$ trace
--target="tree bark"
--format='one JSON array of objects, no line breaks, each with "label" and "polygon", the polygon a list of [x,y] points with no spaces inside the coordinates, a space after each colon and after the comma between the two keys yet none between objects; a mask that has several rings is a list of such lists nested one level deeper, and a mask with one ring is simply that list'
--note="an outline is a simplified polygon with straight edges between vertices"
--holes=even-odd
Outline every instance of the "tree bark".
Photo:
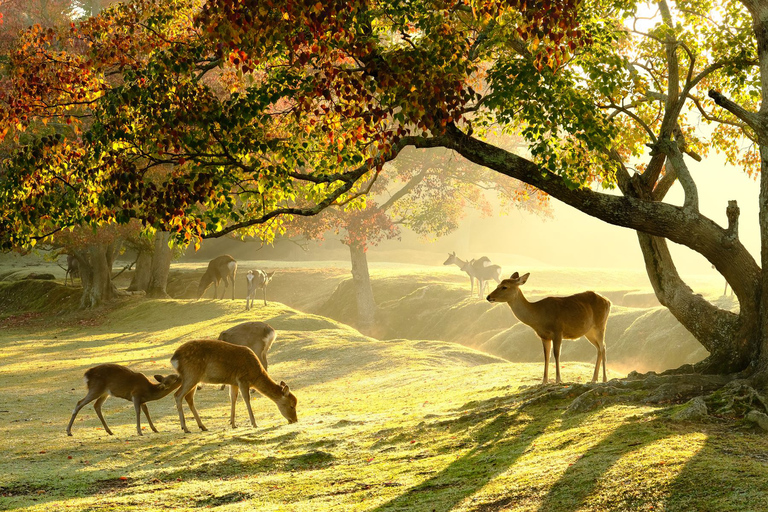
[{"label": "tree bark", "polygon": [[113,243],[93,243],[79,250],[73,252],[78,261],[83,290],[80,306],[84,308],[96,307],[114,298],[117,291],[111,279],[112,266],[114,262],[116,250],[119,244]]},{"label": "tree bark", "polygon": [[147,291],[150,282],[151,276],[152,255],[151,251],[140,250],[137,258],[135,271],[127,291]]},{"label": "tree bark", "polygon": [[170,233],[159,231],[155,234],[154,249],[152,256],[151,265],[150,280],[147,289],[147,296],[158,298],[168,298],[167,285],[172,257],[172,250],[169,245]]},{"label": "tree bark", "polygon": [[371,285],[366,252],[364,247],[358,244],[349,244],[352,267],[352,274],[357,306],[357,323],[356,327],[362,332],[368,334],[372,332],[374,326],[376,314],[376,306]]}]

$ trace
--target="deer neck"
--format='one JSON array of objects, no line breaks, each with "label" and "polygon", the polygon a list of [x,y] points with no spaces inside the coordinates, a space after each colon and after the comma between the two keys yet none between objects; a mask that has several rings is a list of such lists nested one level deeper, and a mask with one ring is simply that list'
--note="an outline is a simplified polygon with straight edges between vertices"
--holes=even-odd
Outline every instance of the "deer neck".
[{"label": "deer neck", "polygon": [[283,391],[280,385],[273,381],[264,371],[255,381],[253,386],[261,393],[268,398],[272,399],[273,401],[277,401],[283,397]]},{"label": "deer neck", "polygon": [[508,304],[517,318],[523,323],[527,325],[531,325],[536,322],[537,317],[535,307],[526,299],[521,290],[518,290],[518,292],[514,298],[508,302]]},{"label": "deer neck", "polygon": [[181,381],[179,381],[179,385],[175,386],[164,386],[161,384],[151,384],[151,387],[145,398],[145,401],[152,401],[160,399],[166,396],[176,389],[181,385]]}]

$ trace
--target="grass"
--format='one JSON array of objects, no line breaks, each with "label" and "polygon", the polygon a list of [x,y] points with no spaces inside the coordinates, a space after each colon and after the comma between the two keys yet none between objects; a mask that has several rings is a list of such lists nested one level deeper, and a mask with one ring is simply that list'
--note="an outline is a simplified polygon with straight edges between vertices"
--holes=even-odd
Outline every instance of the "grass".
[{"label": "grass", "polygon": [[[301,313],[276,302],[245,314],[240,301],[145,300],[134,296],[85,320],[69,324],[61,320],[0,327],[0,509],[32,511],[53,510],[190,510],[194,509],[284,511],[475,511],[698,510],[727,511],[768,510],[768,439],[729,422],[681,423],[667,419],[674,409],[615,402],[587,413],[566,413],[569,399],[553,399],[522,407],[539,392],[542,364],[514,364],[453,343],[404,339],[377,341],[324,317]],[[169,356],[183,340],[213,336],[236,323],[256,319],[269,321],[279,333],[270,355],[270,372],[274,379],[287,381],[299,399],[297,424],[288,425],[270,400],[260,397],[253,400],[258,428],[250,428],[242,401],[238,405],[238,429],[228,428],[228,394],[208,385],[197,393],[198,408],[210,431],[182,434],[172,397],[148,404],[160,433],[135,436],[133,407],[128,401],[108,399],[103,412],[115,435],[106,435],[90,405],[80,412],[70,438],[64,432],[75,402],[85,394],[82,373],[96,363],[115,362],[149,374],[170,372]],[[564,379],[583,382],[591,377],[592,364],[564,363]]]}]

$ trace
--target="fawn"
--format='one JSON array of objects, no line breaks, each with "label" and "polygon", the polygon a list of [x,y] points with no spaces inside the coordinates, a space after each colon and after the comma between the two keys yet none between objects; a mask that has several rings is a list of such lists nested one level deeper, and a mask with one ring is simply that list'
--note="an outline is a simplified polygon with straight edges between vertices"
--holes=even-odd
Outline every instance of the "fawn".
[{"label": "fawn", "polygon": [[135,372],[123,366],[115,364],[102,364],[89,369],[85,372],[84,377],[88,391],[85,397],[78,401],[66,430],[68,436],[72,436],[71,429],[79,410],[95,399],[94,408],[98,417],[109,435],[113,435],[104,418],[101,411],[101,406],[110,395],[132,401],[136,412],[136,426],[138,435],[142,436],[140,413],[143,410],[150,427],[154,432],[158,432],[152,422],[146,402],[161,399],[180,386],[182,381],[179,375],[173,374],[166,377],[157,374],[153,377],[159,382],[155,385],[142,373]]}]

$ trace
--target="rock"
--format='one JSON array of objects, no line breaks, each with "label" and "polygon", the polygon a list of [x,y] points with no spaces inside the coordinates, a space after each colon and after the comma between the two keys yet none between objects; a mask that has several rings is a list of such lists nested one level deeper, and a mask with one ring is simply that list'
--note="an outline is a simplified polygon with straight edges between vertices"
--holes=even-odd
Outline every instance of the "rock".
[{"label": "rock", "polygon": [[703,398],[701,397],[695,397],[689,401],[679,410],[671,416],[671,419],[678,421],[695,421],[703,419],[708,416],[708,410]]},{"label": "rock", "polygon": [[55,276],[53,274],[47,273],[31,273],[24,277],[25,280],[55,280]]},{"label": "rock", "polygon": [[756,410],[752,410],[746,415],[746,420],[758,426],[762,429],[768,431],[768,415],[765,414]]}]

